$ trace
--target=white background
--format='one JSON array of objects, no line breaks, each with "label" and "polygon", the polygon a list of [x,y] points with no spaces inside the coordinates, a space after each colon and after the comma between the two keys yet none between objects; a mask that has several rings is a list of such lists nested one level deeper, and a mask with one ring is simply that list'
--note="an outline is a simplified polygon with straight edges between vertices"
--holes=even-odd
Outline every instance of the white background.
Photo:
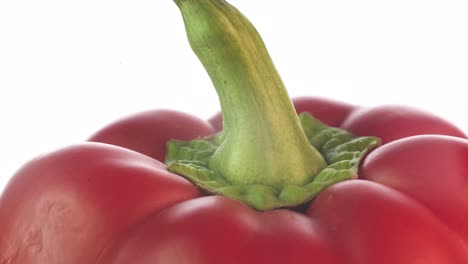
[{"label": "white background", "polygon": [[[0,8],[0,190],[17,169],[28,160],[41,153],[84,140],[103,126],[119,118],[139,111],[157,108],[179,109],[206,119],[219,109],[216,95],[209,79],[187,43],[181,17],[175,4],[170,0],[40,0],[1,0]],[[391,103],[412,105],[446,118],[468,132],[468,110],[465,92],[468,86],[468,1],[432,0],[417,1],[411,0],[377,1],[363,0],[311,1],[231,0],[256,26],[263,37],[291,96],[310,95],[327,97],[367,106]]]}]

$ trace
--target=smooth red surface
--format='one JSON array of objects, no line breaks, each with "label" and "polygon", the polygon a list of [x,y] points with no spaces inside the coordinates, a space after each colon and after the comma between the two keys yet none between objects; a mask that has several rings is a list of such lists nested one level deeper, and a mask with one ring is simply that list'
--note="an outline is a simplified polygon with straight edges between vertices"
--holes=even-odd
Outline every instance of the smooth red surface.
[{"label": "smooth red surface", "polygon": [[303,97],[292,98],[293,103],[298,114],[305,112],[309,113],[322,122],[330,126],[336,127],[340,127],[344,120],[354,111],[359,108],[358,107],[347,103],[320,97],[309,97],[303,96]]},{"label": "smooth red surface", "polygon": [[458,263],[467,263],[468,259],[467,245],[463,243],[455,233],[450,230],[425,207],[417,201],[397,191],[376,183],[360,180],[339,183],[322,192],[307,212],[310,217],[317,220],[320,226],[330,237],[334,241],[337,252],[345,261],[341,263],[358,264],[403,264],[423,263],[427,264]]},{"label": "smooth red surface", "polygon": [[94,142],[101,142],[115,145],[131,149],[147,155],[163,162],[165,161],[166,146],[166,142],[172,139],[185,140],[189,140],[201,137],[212,135],[215,131],[210,123],[188,114],[171,110],[154,110],[135,114],[119,120],[103,128],[90,137],[88,140]]},{"label": "smooth red surface", "polygon": [[[404,133],[388,124],[375,125],[377,118],[369,118],[374,125],[362,125],[354,106],[320,99],[299,99],[297,109],[310,111],[324,122],[343,122],[363,134],[380,133],[389,142],[368,155],[361,166],[360,179],[336,184],[320,194],[303,213],[285,209],[261,213],[227,197],[208,196],[188,181],[167,171],[162,163],[168,138],[187,139],[205,136],[216,132],[210,123],[186,114],[166,110],[145,112],[121,120],[106,127],[91,137],[91,141],[100,141],[108,144],[90,142],[72,146],[43,155],[27,163],[15,174],[0,198],[0,264],[72,264],[85,263],[108,264],[132,263],[139,264],[153,263],[201,264],[222,263],[371,264],[380,263],[416,264],[468,264],[467,217],[468,140],[446,136],[418,136],[392,141],[415,131],[408,125],[409,132]],[[403,114],[401,120],[389,119],[392,124],[410,122]],[[417,133],[433,133],[433,127],[422,127]],[[332,113],[320,112],[331,108]],[[435,127],[446,123],[434,122]],[[430,116],[429,120],[440,120]]]},{"label": "smooth red surface", "polygon": [[392,105],[386,105],[377,107],[363,108],[355,111],[347,117],[342,126],[342,128],[360,136],[376,136],[382,139],[383,144],[402,138],[415,135],[429,134],[448,135],[457,137],[466,138],[466,136],[462,131],[452,124],[445,120],[428,112],[422,111],[413,107]]},{"label": "smooth red surface", "polygon": [[162,209],[188,199],[192,199],[200,195],[198,189],[185,179],[167,171],[162,163],[139,153],[111,145],[95,143],[84,143],[53,152],[32,160],[16,173],[7,186],[0,200],[0,263],[37,264],[55,264],[94,263],[101,251],[109,245],[124,231]]},{"label": "smooth red surface", "polygon": [[468,242],[468,140],[465,140],[447,136],[440,136],[426,135],[397,140],[379,148],[367,156],[361,167],[360,177],[380,183],[405,193],[417,200],[428,208],[451,229],[462,237]]},{"label": "smooth red surface", "polygon": [[338,264],[333,248],[329,244],[318,226],[310,219],[303,215],[286,210],[279,210],[263,213],[256,212],[243,204],[225,197],[211,196],[196,199],[181,203],[151,217],[142,225],[133,230],[122,244],[112,249],[111,259],[112,263],[119,264],[133,263],[136,258],[142,264],[157,263],[208,264],[267,263],[273,264],[290,263],[307,263]]}]

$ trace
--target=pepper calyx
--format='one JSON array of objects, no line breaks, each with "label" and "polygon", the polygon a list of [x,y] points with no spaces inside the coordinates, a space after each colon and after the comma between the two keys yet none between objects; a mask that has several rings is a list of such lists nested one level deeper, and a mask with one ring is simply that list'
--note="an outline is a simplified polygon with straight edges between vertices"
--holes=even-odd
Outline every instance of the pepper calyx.
[{"label": "pepper calyx", "polygon": [[315,175],[311,175],[309,182],[299,185],[290,184],[280,187],[263,184],[240,184],[232,183],[227,179],[209,169],[212,156],[220,146],[219,134],[206,138],[187,141],[171,140],[168,144],[168,151],[166,161],[169,171],[176,173],[186,178],[208,193],[219,195],[224,195],[243,202],[260,211],[265,211],[278,208],[295,207],[310,201],[326,188],[339,182],[358,178],[359,161],[373,149],[380,145],[380,139],[373,137],[358,137],[344,130],[328,126],[313,117],[308,113],[300,113],[299,118],[302,128],[308,139],[310,144],[320,152],[327,162],[327,167],[322,170]]}]

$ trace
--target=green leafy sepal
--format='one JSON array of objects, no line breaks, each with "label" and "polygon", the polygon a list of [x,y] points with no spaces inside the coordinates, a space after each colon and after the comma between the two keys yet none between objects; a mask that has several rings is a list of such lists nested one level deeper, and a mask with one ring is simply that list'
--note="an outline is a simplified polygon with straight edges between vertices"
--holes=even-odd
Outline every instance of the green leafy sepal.
[{"label": "green leafy sepal", "polygon": [[311,182],[303,185],[287,185],[280,189],[265,185],[258,184],[244,185],[233,185],[221,176],[215,173],[209,169],[210,159],[214,152],[218,149],[221,135],[217,134],[212,137],[187,141],[172,140],[168,144],[168,150],[166,160],[168,170],[185,177],[202,189],[209,193],[227,196],[241,201],[258,210],[263,211],[286,207],[295,207],[310,201],[316,197],[322,190],[338,182],[357,178],[359,165],[363,157],[373,149],[380,145],[380,139],[373,137],[357,137],[348,132],[341,129],[327,126],[307,113],[300,113],[299,119],[303,129],[311,145],[319,151],[327,162],[328,166],[313,177]]}]

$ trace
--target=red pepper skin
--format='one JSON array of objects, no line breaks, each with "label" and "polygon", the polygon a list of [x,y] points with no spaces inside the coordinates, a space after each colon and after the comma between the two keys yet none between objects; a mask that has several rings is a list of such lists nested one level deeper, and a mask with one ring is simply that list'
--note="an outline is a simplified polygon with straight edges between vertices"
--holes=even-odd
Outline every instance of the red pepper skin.
[{"label": "red pepper skin", "polygon": [[[466,239],[466,198],[467,160],[466,139],[436,136],[416,136],[390,142],[375,150],[364,160],[360,177],[366,179],[339,183],[322,192],[303,213],[285,209],[261,213],[226,197],[206,196],[188,181],[165,170],[165,165],[152,158],[162,156],[165,151],[164,146],[168,138],[182,139],[199,137],[215,131],[208,122],[185,114],[155,111],[124,119],[98,132],[92,139],[122,145],[129,149],[142,150],[146,155],[120,147],[99,143],[84,143],[53,152],[34,159],[18,171],[6,188],[0,199],[0,263],[17,264],[63,264],[94,263],[101,264],[192,263],[196,264],[227,263],[287,263],[360,264],[389,263],[412,264],[421,262],[431,264],[441,263],[468,264],[468,243]],[[140,148],[147,145],[154,146],[157,150]],[[125,135],[139,137],[135,141]]]},{"label": "red pepper skin", "polygon": [[380,138],[383,144],[399,139],[415,135],[428,134],[448,135],[457,137],[466,138],[466,135],[459,129],[445,120],[430,113],[406,106],[388,105],[360,109],[352,112],[346,119],[341,126],[344,129],[357,135],[363,136],[372,135]]},{"label": "red pepper skin", "polygon": [[307,215],[318,221],[320,227],[325,230],[335,244],[335,248],[345,263],[362,264],[370,264],[374,263],[389,264],[398,263],[402,264],[425,263],[429,264],[452,263],[468,263],[468,257],[467,244],[462,241],[458,235],[450,230],[425,207],[418,201],[397,191],[382,185],[368,181],[356,180],[336,184],[321,193],[317,199],[308,210]]},{"label": "red pepper skin", "polygon": [[89,141],[107,143],[131,149],[154,158],[164,163],[166,152],[166,144],[170,139],[188,140],[200,137],[212,135],[215,131],[209,122],[205,121],[188,114],[171,110],[154,110],[138,113],[133,115],[119,120],[97,132],[89,138]]},{"label": "red pepper skin", "polygon": [[314,117],[318,119],[322,122],[330,126],[336,127],[340,127],[346,118],[353,112],[360,107],[354,105],[339,101],[318,97],[311,97],[302,96],[291,99],[294,105],[297,113],[307,112],[311,113]]},{"label": "red pepper skin", "polygon": [[94,263],[102,250],[110,244],[125,230],[143,220],[151,214],[184,200],[192,199],[200,195],[196,187],[184,179],[165,170],[165,165],[158,161],[136,152],[110,145],[98,143],[84,143],[56,151],[39,157],[31,161],[18,171],[6,188],[0,200],[0,263],[52,263]]},{"label": "red pepper skin", "polygon": [[333,248],[314,221],[303,215],[287,210],[276,210],[263,213],[257,212],[237,201],[221,196],[210,196],[196,199],[181,203],[152,216],[142,225],[133,230],[121,244],[111,250],[109,261],[116,264],[134,263],[135,258],[139,260],[138,264],[167,263],[215,264],[222,263],[230,264],[243,263],[312,263],[335,264],[339,263]]},{"label": "red pepper skin", "polygon": [[[372,107],[363,107],[321,97],[304,96],[291,99],[297,113],[308,112],[318,119],[329,126],[340,127],[359,136],[375,136],[380,138],[383,144],[399,139],[415,135],[430,134],[446,135],[463,138],[467,138],[466,134],[458,128],[449,122],[428,112],[423,111],[409,106],[387,105]],[[222,129],[222,114],[218,113],[208,120],[218,132]]]},{"label": "red pepper skin", "polygon": [[395,141],[381,147],[368,155],[361,166],[360,174],[361,178],[380,183],[407,194],[417,200],[428,208],[451,229],[468,242],[468,197],[467,193],[468,187],[468,140],[464,140],[446,136],[426,135],[428,136],[415,136]]}]

